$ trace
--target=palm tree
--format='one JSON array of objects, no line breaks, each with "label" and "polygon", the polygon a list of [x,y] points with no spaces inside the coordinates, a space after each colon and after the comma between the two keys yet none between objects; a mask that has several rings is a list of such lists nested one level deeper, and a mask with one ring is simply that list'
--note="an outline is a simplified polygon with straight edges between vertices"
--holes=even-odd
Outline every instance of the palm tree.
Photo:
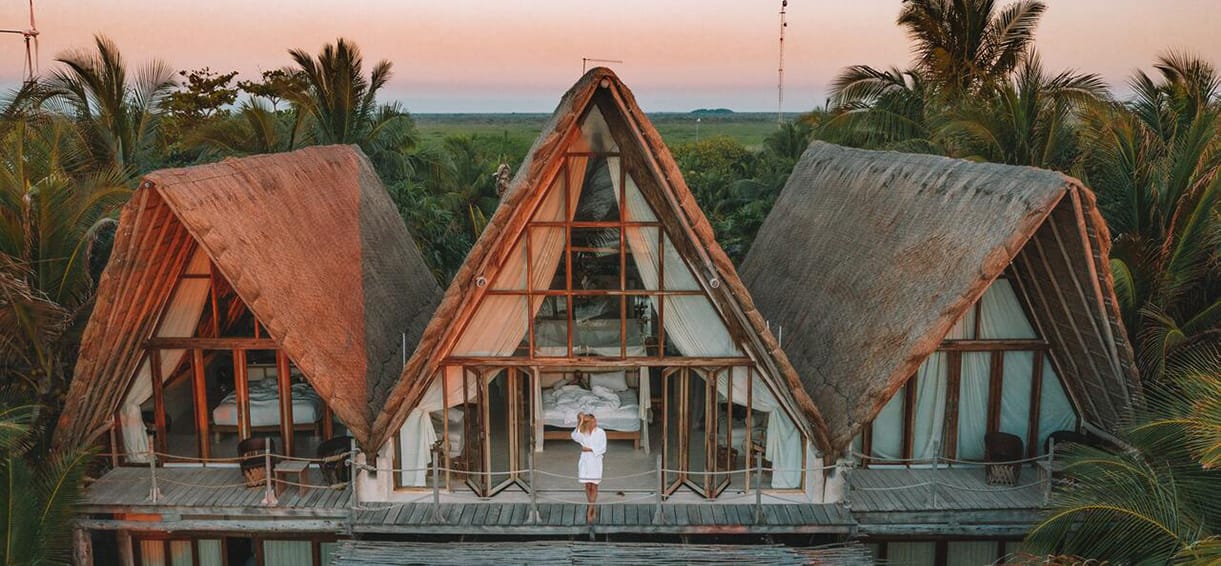
[{"label": "palm tree", "polygon": [[82,144],[80,131],[65,118],[34,113],[17,120],[2,121],[0,131],[0,276],[9,281],[0,304],[5,316],[20,323],[7,328],[0,342],[7,342],[8,355],[3,360],[8,374],[26,376],[34,389],[52,404],[67,387],[67,366],[73,351],[71,336],[62,336],[62,332],[87,317],[94,290],[91,256],[98,235],[115,224],[112,215],[130,194],[122,175],[113,170],[74,176],[68,167]]},{"label": "palm tree", "polygon": [[284,115],[277,112],[259,99],[253,98],[241,104],[235,113],[225,119],[207,124],[188,138],[187,144],[192,147],[205,149],[207,155],[218,156],[248,155],[289,151],[295,149],[294,145],[300,138],[299,134],[302,124],[299,114]]},{"label": "palm tree", "polygon": [[845,68],[832,84],[831,117],[819,133],[823,139],[852,146],[894,149],[922,153],[948,153],[937,132],[944,124],[945,113],[972,96],[992,92],[997,86],[1005,83],[1028,55],[1039,20],[1046,6],[1037,0],[1020,0],[1001,9],[994,0],[904,0],[897,22],[913,42],[914,66],[905,70],[857,65]]},{"label": "palm tree", "polygon": [[392,76],[391,62],[383,60],[374,65],[368,78],[363,75],[363,58],[358,46],[340,37],[335,44],[326,44],[316,58],[301,48],[288,51],[307,87],[305,92],[293,95],[293,103],[313,118],[317,141],[324,144],[349,144],[366,142],[376,134],[383,121],[394,118],[396,114],[383,114],[375,97]]},{"label": "palm tree", "polygon": [[1217,175],[1221,162],[1221,136],[1217,135],[1221,78],[1210,65],[1196,58],[1174,53],[1158,58],[1156,78],[1139,71],[1131,81],[1136,98],[1128,104],[1101,104],[1086,115],[1084,177],[1094,189],[1114,240],[1110,261],[1127,328],[1134,329],[1144,373],[1157,380],[1163,361],[1175,345],[1221,323],[1221,301],[1216,290],[1221,287],[1217,250],[1221,237],[1217,214]]},{"label": "palm tree", "polygon": [[999,10],[996,0],[905,0],[897,21],[913,42],[917,67],[927,79],[947,95],[956,98],[988,88],[1009,76],[1020,64],[1034,40],[1035,29],[1047,6],[1036,0],[1019,0]]},{"label": "palm tree", "polygon": [[962,157],[1016,165],[1025,165],[1068,172],[1076,164],[1080,149],[1076,124],[1079,111],[1089,103],[1107,98],[1106,86],[1099,76],[1091,74],[1084,75],[1066,71],[1054,76],[1045,73],[1037,53],[1032,51],[1014,71],[1013,78],[1000,81],[990,93],[983,93],[949,110],[946,123],[939,133],[953,148],[952,153]]},{"label": "palm tree", "polygon": [[64,66],[53,72],[49,86],[66,107],[64,113],[71,117],[79,130],[85,152],[80,166],[89,171],[114,170],[132,179],[151,165],[154,155],[158,121],[157,110],[160,103],[175,85],[173,71],[166,63],[155,60],[136,70],[133,80],[129,80],[128,67],[116,44],[99,34],[95,39],[96,52],[75,51],[62,54],[55,60]]},{"label": "palm tree", "polygon": [[1120,436],[1126,445],[1112,450],[1071,445],[1063,470],[1073,481],[1056,489],[1049,513],[1027,538],[1028,549],[1037,553],[1055,553],[1118,564],[1216,563],[1221,557],[1221,504],[1216,497],[1221,491],[1221,476],[1216,472],[1221,460],[1221,362],[1221,347],[1215,336],[1183,351],[1172,359],[1162,380],[1149,388],[1146,403]]},{"label": "palm tree", "polygon": [[36,425],[40,408],[37,404],[26,402],[8,392],[2,392],[0,399],[0,564],[72,564],[71,532],[73,520],[88,462],[92,456],[89,451],[77,450],[47,455],[45,450],[35,449],[40,431]]}]

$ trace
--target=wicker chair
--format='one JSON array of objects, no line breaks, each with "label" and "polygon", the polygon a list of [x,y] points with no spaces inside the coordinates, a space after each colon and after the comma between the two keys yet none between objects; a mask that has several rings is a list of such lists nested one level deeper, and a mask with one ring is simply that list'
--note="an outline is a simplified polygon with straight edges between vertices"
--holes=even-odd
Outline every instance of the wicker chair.
[{"label": "wicker chair", "polygon": [[989,463],[985,467],[987,485],[1016,485],[1020,479],[1021,463],[994,464],[991,462],[1011,462],[1023,459],[1023,440],[1015,435],[1001,432],[990,432],[985,435],[985,461]]},{"label": "wicker chair", "polygon": [[316,455],[321,461],[319,467],[326,483],[332,485],[346,483],[350,480],[351,474],[348,462],[350,458],[352,437],[348,436],[342,436],[329,439],[318,446]]},{"label": "wicker chair", "polygon": [[[257,437],[242,440],[238,445],[238,452],[240,459],[240,465],[247,487],[255,487],[264,485],[268,476],[274,470],[277,459],[275,455],[275,443],[273,438]],[[265,453],[268,451],[272,453],[269,470]]]}]

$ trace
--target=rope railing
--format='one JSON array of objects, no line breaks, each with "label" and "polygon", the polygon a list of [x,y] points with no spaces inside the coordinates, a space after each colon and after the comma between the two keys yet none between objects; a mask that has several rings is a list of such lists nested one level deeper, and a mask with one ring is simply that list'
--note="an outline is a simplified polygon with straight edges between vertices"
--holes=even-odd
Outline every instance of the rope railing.
[{"label": "rope railing", "polygon": [[[206,458],[154,451],[148,451],[141,453],[119,453],[107,452],[94,454],[96,457],[109,458],[129,458],[133,456],[149,457],[151,455],[162,463],[201,463],[205,464],[218,463],[239,463],[253,459],[261,458],[264,454],[260,452],[243,455],[227,457],[210,457]],[[331,463],[350,458],[351,452],[346,452],[324,457],[314,457],[290,456],[272,452],[272,457],[278,461],[299,461],[311,463]],[[134,462],[142,465],[148,462]]]},{"label": "rope railing", "polygon": [[968,460],[953,458],[945,456],[937,456],[933,458],[902,458],[882,457],[864,454],[853,450],[849,454],[859,460],[871,461],[877,465],[897,465],[901,464],[908,465],[931,465],[935,463],[946,463],[978,466],[985,465],[1009,465],[1048,461],[1052,458],[1051,454],[1047,454],[1015,460],[996,461],[978,460]]}]

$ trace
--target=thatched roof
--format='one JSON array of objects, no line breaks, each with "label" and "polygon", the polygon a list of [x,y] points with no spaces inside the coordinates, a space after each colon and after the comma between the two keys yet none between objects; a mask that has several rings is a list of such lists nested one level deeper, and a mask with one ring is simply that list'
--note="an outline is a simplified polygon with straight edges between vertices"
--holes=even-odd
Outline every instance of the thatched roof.
[{"label": "thatched roof", "polygon": [[86,329],[68,403],[57,431],[57,444],[90,441],[109,421],[134,377],[143,342],[152,335],[156,319],[186,258],[199,245],[244,302],[362,445],[368,446],[371,422],[402,370],[404,333],[408,344],[415,344],[440,297],[440,290],[368,159],[355,146],[331,146],[231,160],[202,166],[149,173],[122,212],[110,262],[99,285],[97,304]]},{"label": "thatched roof", "polygon": [[1019,293],[1042,336],[1050,343],[1052,359],[1083,419],[1104,429],[1115,426],[1139,387],[1131,350],[1120,318],[1108,266],[1109,235],[1091,193],[1072,177],[1033,168],[977,163],[940,157],[848,149],[816,141],[802,156],[742,266],[743,278],[763,313],[782,328],[783,346],[826,419],[835,449],[843,449],[937,347],[953,325],[1013,261]]},{"label": "thatched roof", "polygon": [[[563,97],[507,189],[498,208],[452,282],[416,350],[404,370],[401,381],[375,425],[375,438],[382,441],[398,428],[421,397],[444,354],[448,342],[454,339],[450,332],[464,307],[480,297],[476,281],[504,260],[503,240],[514,235],[527,220],[533,205],[557,173],[566,151],[578,134],[581,120],[595,105],[606,120],[619,147],[624,167],[631,173],[683,255],[705,269],[696,269],[696,274],[726,317],[732,333],[747,341],[765,371],[785,384],[780,399],[798,415],[797,424],[822,450],[826,445],[825,429],[817,408],[802,388],[796,372],[784,356],[726,254],[715,240],[712,228],[693,197],[662,138],[638,106],[632,94],[611,70],[597,67],[586,73]],[[717,273],[721,284],[717,289],[709,286],[707,272]]]}]

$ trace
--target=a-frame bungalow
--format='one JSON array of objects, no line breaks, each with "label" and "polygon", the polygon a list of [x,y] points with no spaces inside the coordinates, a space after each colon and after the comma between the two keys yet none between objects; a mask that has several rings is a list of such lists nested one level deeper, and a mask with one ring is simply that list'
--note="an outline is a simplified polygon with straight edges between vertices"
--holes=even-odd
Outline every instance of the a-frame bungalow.
[{"label": "a-frame bungalow", "polygon": [[[1053,460],[1045,457],[1051,440],[1105,441],[1137,396],[1139,384],[1131,350],[1120,318],[1108,264],[1109,235],[1091,192],[1074,179],[1049,171],[928,156],[850,149],[816,142],[803,154],[740,270],[761,312],[779,327],[784,349],[827,422],[830,453],[855,466],[836,488],[879,558],[910,564],[988,564],[1006,554],[1031,526],[1044,502]],[[989,460],[1016,464],[987,466]]]},{"label": "a-frame bungalow", "polygon": [[256,555],[263,564],[309,564],[326,553],[338,534],[332,523],[349,515],[351,489],[322,489],[274,497],[246,482],[276,476],[254,457],[240,469],[239,441],[256,437],[277,458],[271,466],[288,482],[322,484],[322,478],[292,471],[309,463],[286,458],[315,458],[328,444],[340,453],[371,444],[372,422],[401,372],[405,347],[416,343],[442,294],[367,158],[352,146],[329,146],[148,174],[122,211],[110,261],[100,281],[96,307],[87,325],[69,396],[54,436],[56,446],[100,444],[112,469],[91,485],[82,507],[77,549],[98,548],[99,563],[156,564],[246,564],[243,557]]},{"label": "a-frame bungalow", "polygon": [[[665,145],[628,90],[609,69],[593,69],[565,94],[474,248],[443,295],[367,160],[353,147],[317,148],[150,174],[127,205],[84,341],[69,404],[56,432],[56,443],[105,445],[106,463],[88,489],[77,526],[79,558],[128,564],[320,564],[329,561],[339,541],[429,536],[538,538],[571,536],[728,537],[794,536],[834,540],[854,530],[845,508],[825,501],[833,478],[826,425],[702,215]],[[588,524],[569,435],[577,412],[594,412],[610,436],[599,517]]]},{"label": "a-frame bungalow", "polygon": [[[567,92],[503,196],[501,204],[451,284],[374,427],[375,441],[384,441],[374,469],[361,472],[358,489],[389,501],[410,500],[437,481],[446,489],[495,501],[499,493],[573,491],[577,486],[569,435],[578,412],[594,412],[611,440],[604,491],[623,493],[627,501],[657,490],[656,470],[660,461],[664,497],[710,499],[746,492],[754,485],[821,501],[823,475],[805,472],[821,465],[825,433],[820,416],[717,242],[663,142],[624,85],[607,69],[594,69]],[[429,468],[439,438],[439,464],[448,471],[435,479]],[[761,474],[746,471],[758,457],[770,463]]]}]

